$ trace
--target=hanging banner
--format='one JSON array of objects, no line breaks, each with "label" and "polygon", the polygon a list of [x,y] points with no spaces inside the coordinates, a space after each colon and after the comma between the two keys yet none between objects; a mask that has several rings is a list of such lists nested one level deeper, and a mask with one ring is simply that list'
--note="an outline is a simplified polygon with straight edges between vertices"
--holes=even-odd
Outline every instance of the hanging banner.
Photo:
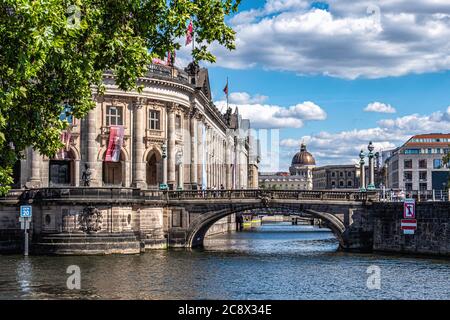
[{"label": "hanging banner", "polygon": [[120,155],[121,149],[123,144],[124,130],[123,126],[111,126],[110,129],[109,138],[109,142],[105,158],[105,162],[119,162],[120,160]]},{"label": "hanging banner", "polygon": [[55,157],[55,160],[68,160],[70,159],[69,154],[70,147],[71,133],[68,131],[63,131],[61,134],[61,141],[64,145],[64,147],[58,151]]}]

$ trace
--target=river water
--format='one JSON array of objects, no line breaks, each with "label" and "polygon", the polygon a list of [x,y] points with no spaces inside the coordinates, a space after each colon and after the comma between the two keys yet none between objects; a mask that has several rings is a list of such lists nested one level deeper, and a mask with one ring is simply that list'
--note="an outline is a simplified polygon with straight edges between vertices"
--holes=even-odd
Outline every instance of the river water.
[{"label": "river water", "polygon": [[[121,255],[80,257],[44,257],[0,256],[0,299],[196,299],[408,299],[450,299],[450,261],[445,260],[366,254],[353,254],[337,252],[338,243],[331,232],[306,226],[292,226],[284,223],[264,225],[254,231],[215,236],[206,241],[206,249],[191,251],[184,250],[154,251],[141,255],[125,256]],[[79,266],[81,273],[81,290],[67,290],[67,268],[72,265]],[[373,280],[377,273],[366,273],[370,267],[369,271],[380,270],[380,281]]]}]

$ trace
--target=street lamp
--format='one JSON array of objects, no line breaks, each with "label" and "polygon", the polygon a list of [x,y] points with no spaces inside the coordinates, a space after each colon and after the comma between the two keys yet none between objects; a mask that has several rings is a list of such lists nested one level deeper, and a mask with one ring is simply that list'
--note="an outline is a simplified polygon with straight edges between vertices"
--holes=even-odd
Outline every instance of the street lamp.
[{"label": "street lamp", "polygon": [[374,158],[375,156],[373,152],[375,148],[372,142],[370,142],[368,146],[369,154],[368,152],[369,164],[369,184],[367,188],[369,190],[375,190],[375,186],[374,163]]},{"label": "street lamp", "polygon": [[166,190],[168,189],[167,180],[167,145],[165,142],[161,147],[162,152],[163,166],[163,181],[160,185],[160,190]]},{"label": "street lamp", "polygon": [[360,190],[361,192],[365,192],[366,190],[365,184],[366,186],[365,177],[365,156],[366,156],[363,150],[362,149],[359,155],[360,159]]}]

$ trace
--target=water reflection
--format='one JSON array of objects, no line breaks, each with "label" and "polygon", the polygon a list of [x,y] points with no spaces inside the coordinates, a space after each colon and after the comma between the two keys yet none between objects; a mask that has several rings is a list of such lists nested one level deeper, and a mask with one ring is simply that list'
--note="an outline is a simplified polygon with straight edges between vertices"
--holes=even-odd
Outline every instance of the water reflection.
[{"label": "water reflection", "polygon": [[[337,252],[338,242],[330,231],[278,224],[265,226],[252,232],[236,233],[218,236],[208,239],[204,250],[189,250],[152,251],[142,255],[79,257],[44,257],[0,256],[0,299],[6,299],[295,299],[449,299],[450,262],[445,260],[421,259],[407,257],[353,254]],[[67,290],[66,283],[68,275],[66,271],[69,265],[78,265],[81,270],[81,290]],[[368,290],[366,269],[373,264],[381,267],[381,290]]]}]

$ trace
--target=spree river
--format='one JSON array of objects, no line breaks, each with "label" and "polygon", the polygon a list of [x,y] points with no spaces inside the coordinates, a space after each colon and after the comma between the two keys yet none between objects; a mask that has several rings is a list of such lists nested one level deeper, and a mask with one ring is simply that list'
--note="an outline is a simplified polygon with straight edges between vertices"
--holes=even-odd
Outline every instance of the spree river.
[{"label": "spree river", "polygon": [[[264,225],[254,231],[215,236],[206,241],[206,249],[193,251],[181,250],[169,250],[151,251],[141,255],[124,255],[77,257],[58,257],[34,256],[26,258],[19,256],[0,256],[0,299],[239,299],[394,299],[450,299],[450,261],[432,259],[364,254],[353,254],[337,252],[338,243],[331,232],[306,226],[293,226],[281,223]],[[67,268],[72,265],[79,266],[81,273],[81,290],[67,290]],[[367,285],[369,276],[376,276],[373,270],[380,270],[379,282],[369,281],[369,285],[379,283],[378,289]]]}]

